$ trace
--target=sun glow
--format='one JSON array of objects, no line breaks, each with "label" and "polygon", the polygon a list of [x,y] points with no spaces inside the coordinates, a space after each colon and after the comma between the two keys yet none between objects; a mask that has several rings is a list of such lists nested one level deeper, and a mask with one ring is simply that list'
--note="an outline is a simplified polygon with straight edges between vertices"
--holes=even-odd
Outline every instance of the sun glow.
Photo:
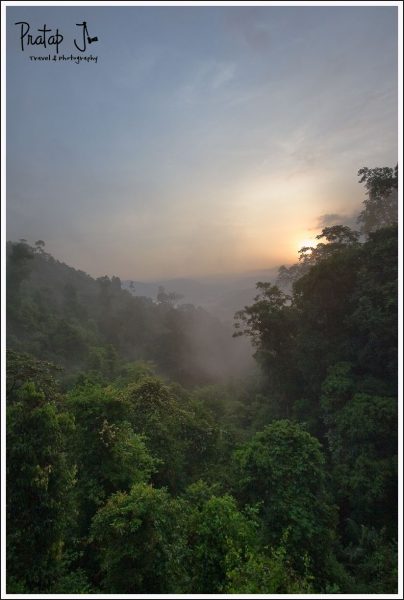
[{"label": "sun glow", "polygon": [[301,248],[306,247],[316,247],[317,243],[319,242],[314,239],[308,238],[304,238],[299,241],[298,240],[297,248],[298,252]]}]

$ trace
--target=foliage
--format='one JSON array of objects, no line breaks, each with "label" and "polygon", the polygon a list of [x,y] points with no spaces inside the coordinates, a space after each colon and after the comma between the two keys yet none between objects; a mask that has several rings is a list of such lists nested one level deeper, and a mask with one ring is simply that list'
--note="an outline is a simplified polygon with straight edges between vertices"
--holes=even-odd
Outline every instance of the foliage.
[{"label": "foliage", "polygon": [[181,503],[171,498],[165,489],[157,489],[147,484],[135,484],[129,492],[119,492],[113,495],[104,506],[96,513],[91,530],[94,542],[100,555],[100,564],[103,575],[102,586],[110,593],[160,593],[169,590],[181,592],[181,580],[184,576],[182,559],[184,550],[181,528]]},{"label": "foliage", "polygon": [[214,424],[199,408],[197,404],[191,402],[187,395],[184,402],[181,398],[181,388],[165,385],[159,378],[146,376],[137,383],[128,385],[123,391],[121,397],[130,406],[131,416],[131,421],[135,430],[139,433],[146,436],[148,446],[155,457],[159,459],[159,465],[152,481],[157,485],[168,486],[171,491],[178,491],[188,483],[196,466],[199,470],[211,459],[215,444],[216,436]]},{"label": "foliage", "polygon": [[363,201],[364,209],[360,214],[358,220],[364,233],[368,234],[378,229],[394,225],[398,219],[398,164],[394,169],[387,167],[378,167],[371,169],[364,167],[359,170],[360,183],[364,183],[367,194],[367,198]]},{"label": "foliage", "polygon": [[25,241],[7,243],[7,348],[23,353],[27,353],[64,367],[63,380],[67,388],[79,373],[96,374],[106,382],[120,377],[123,364],[144,361],[155,363],[158,373],[186,385],[213,383],[223,378],[223,371],[230,373],[238,354],[232,342],[230,328],[199,307],[179,304],[180,296],[174,292],[159,291],[157,300],[134,295],[133,286],[126,291],[118,277],[103,276],[95,279],[56,260],[43,250],[44,244],[41,239],[32,247]]},{"label": "foliage", "polygon": [[74,417],[76,425],[75,433],[72,443],[72,449],[77,465],[77,498],[80,509],[79,533],[85,533],[92,517],[100,505],[104,503],[110,494],[119,490],[129,489],[133,483],[148,481],[158,463],[150,454],[145,445],[144,438],[135,432],[131,426],[132,414],[130,406],[114,387],[103,388],[99,385],[87,382],[73,389],[67,396],[67,407]]},{"label": "foliage", "polygon": [[325,463],[319,442],[299,425],[285,420],[275,421],[253,437],[249,442],[236,451],[235,458],[239,466],[238,476],[235,484],[239,490],[240,499],[250,504],[262,503],[260,512],[263,522],[262,538],[273,547],[277,547],[283,539],[292,567],[304,575],[305,564],[303,559],[306,554],[315,563],[319,576],[324,566],[324,560],[330,552],[333,535],[334,513],[326,490]]},{"label": "foliage", "polygon": [[347,525],[349,544],[343,549],[345,563],[354,576],[351,586],[354,593],[397,593],[398,567],[397,539],[389,537],[384,528],[380,529],[359,525],[354,521],[348,518]]},{"label": "foliage", "polygon": [[397,495],[397,436],[395,426],[397,419],[397,404],[395,398],[378,396],[356,391],[357,383],[351,371],[351,365],[344,363],[335,366],[330,372],[323,385],[322,405],[328,429],[327,435],[333,470],[333,482],[335,486],[335,495],[343,509],[343,516],[368,526],[389,527],[390,532],[394,534],[397,515],[396,499]]},{"label": "foliage", "polygon": [[384,594],[397,592],[397,253],[397,168],[360,169],[359,174],[367,192],[359,233],[342,224],[324,228],[315,247],[301,249],[298,264],[279,269],[278,285],[260,281],[255,302],[236,313],[236,335],[250,336],[259,368],[248,377],[227,380],[226,360],[232,356],[229,330],[202,309],[180,304],[178,295],[160,289],[156,300],[135,296],[134,284],[126,291],[118,277],[94,279],[53,259],[40,239],[32,247],[24,240],[7,244],[7,591],[14,594],[37,593],[261,593]]},{"label": "foliage", "polygon": [[398,369],[397,356],[398,335],[397,326],[398,300],[398,233],[397,226],[391,226],[369,234],[369,238],[363,245],[356,286],[353,295],[353,309],[351,319],[352,327],[355,332],[356,354],[361,370],[369,373],[388,384],[391,394],[397,394],[397,373]]},{"label": "foliage", "polygon": [[62,370],[51,363],[39,360],[27,354],[23,354],[17,353],[8,349],[6,359],[7,391],[7,395],[10,402],[12,401],[19,389],[29,381],[34,380],[37,390],[43,393],[46,400],[54,400],[57,396],[58,392],[57,387],[57,381],[54,375]]},{"label": "foliage", "polygon": [[36,388],[34,381],[28,381],[11,394],[7,410],[7,566],[11,589],[16,589],[16,583],[30,590],[45,590],[52,584],[61,569],[65,536],[74,516],[72,500],[76,469],[68,454],[67,443],[74,426],[69,414],[59,411],[54,401]]},{"label": "foliage", "polygon": [[188,554],[187,569],[190,575],[190,590],[199,593],[220,593],[225,591],[227,572],[240,561],[244,560],[249,548],[254,547],[257,524],[255,520],[239,511],[235,499],[229,495],[218,496],[214,490],[201,481],[187,489],[186,499],[190,500],[189,504],[186,529],[187,533]]},{"label": "foliage", "polygon": [[293,396],[298,385],[297,374],[294,368],[293,353],[293,348],[296,326],[294,309],[290,304],[291,298],[276,286],[269,283],[258,282],[257,289],[261,291],[255,298],[254,304],[235,314],[235,320],[236,335],[248,335],[252,338],[253,346],[257,349],[255,355],[267,375],[269,389],[274,396],[278,396],[283,406],[285,416],[290,416],[290,406],[287,400]]},{"label": "foliage", "polygon": [[234,550],[235,555],[230,558],[233,566],[227,574],[227,581],[226,592],[234,594],[238,593],[247,594],[293,594],[314,593],[314,588],[312,583],[313,577],[310,573],[307,559],[305,559],[306,573],[300,577],[292,568],[288,559],[285,545],[281,544],[278,548],[272,549],[269,553],[249,552],[245,560],[241,560],[238,550]]}]

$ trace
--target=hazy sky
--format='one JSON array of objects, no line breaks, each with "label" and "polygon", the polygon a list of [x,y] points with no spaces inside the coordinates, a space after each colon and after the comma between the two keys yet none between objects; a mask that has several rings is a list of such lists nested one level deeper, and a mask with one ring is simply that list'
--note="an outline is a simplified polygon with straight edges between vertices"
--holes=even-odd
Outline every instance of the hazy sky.
[{"label": "hazy sky", "polygon": [[[133,7],[23,7],[7,9],[7,239],[45,240],[47,249],[58,258],[95,276],[106,274],[135,279],[243,272],[295,261],[297,249],[317,233],[324,215],[351,215],[359,210],[364,194],[355,174],[361,166],[394,166],[397,161],[397,8],[393,7]],[[55,54],[55,50],[32,45],[21,52],[18,21],[28,21],[33,34],[45,24],[66,36],[58,55],[79,55],[72,42],[81,21],[86,20],[90,35],[100,38],[84,54],[98,56],[97,63],[31,62],[29,56]]]}]

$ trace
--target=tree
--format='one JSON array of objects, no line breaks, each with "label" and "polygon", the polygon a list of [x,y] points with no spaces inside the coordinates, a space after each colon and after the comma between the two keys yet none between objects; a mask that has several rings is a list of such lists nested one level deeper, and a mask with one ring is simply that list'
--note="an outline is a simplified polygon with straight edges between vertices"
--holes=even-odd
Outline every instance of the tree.
[{"label": "tree", "polygon": [[51,346],[55,353],[66,359],[70,359],[75,362],[80,361],[84,358],[87,352],[87,346],[85,336],[85,330],[76,323],[78,322],[72,322],[66,319],[59,319],[55,324],[54,329],[49,336]]},{"label": "tree", "polygon": [[195,593],[220,593],[226,591],[227,577],[227,572],[241,563],[256,545],[256,537],[257,523],[255,519],[239,511],[235,499],[228,494],[219,497],[214,489],[199,481],[188,488],[184,498],[188,500],[187,535],[189,553],[187,570],[191,576],[190,589]]},{"label": "tree", "polygon": [[59,396],[57,384],[56,375],[61,373],[62,369],[53,364],[53,363],[39,360],[26,353],[18,353],[12,350],[7,350],[6,371],[7,397],[12,399],[21,387],[27,382],[34,381],[37,389],[44,394],[46,402],[58,401]]},{"label": "tree", "polygon": [[78,523],[78,534],[86,537],[91,519],[97,510],[113,492],[120,490],[128,490],[132,484],[149,480],[151,473],[156,469],[156,462],[151,456],[145,445],[144,439],[133,430],[131,423],[132,415],[130,406],[118,391],[111,387],[107,388],[89,382],[85,382],[69,392],[67,399],[67,407],[75,419],[76,429],[73,441],[73,450],[77,465],[77,496],[80,512]]},{"label": "tree", "polygon": [[73,492],[76,471],[68,449],[74,425],[72,418],[57,406],[58,396],[49,377],[49,365],[40,363],[35,379],[35,366],[32,362],[23,373],[18,373],[18,359],[16,365],[12,355],[9,359],[9,373],[14,373],[9,383],[7,414],[7,559],[8,591],[45,592],[59,576],[63,565],[63,549],[66,536],[74,515]]},{"label": "tree", "polygon": [[[307,260],[306,262],[300,261],[299,263],[295,263],[289,267],[283,265],[279,267],[277,277],[275,281],[275,285],[280,288],[283,292],[288,293],[292,292],[292,287],[294,283],[308,271],[309,266]],[[300,250],[303,251],[305,256],[309,256],[313,249],[308,247],[305,247]]]},{"label": "tree", "polygon": [[187,413],[177,400],[171,389],[156,377],[145,377],[137,383],[128,385],[122,393],[122,398],[131,408],[131,421],[136,432],[146,436],[148,447],[153,455],[160,460],[158,469],[153,478],[154,484],[167,486],[173,491],[181,488],[184,482],[187,441],[184,435],[186,423],[188,419]]},{"label": "tree", "polygon": [[249,335],[256,350],[255,356],[263,368],[268,381],[269,389],[278,400],[281,416],[290,416],[291,408],[291,401],[298,389],[298,374],[294,366],[294,356],[293,358],[296,330],[296,312],[291,303],[291,297],[284,293],[275,284],[258,282],[257,289],[261,291],[254,299],[254,304],[236,313],[235,318],[235,336],[244,335]]},{"label": "tree", "polygon": [[316,237],[317,240],[326,240],[317,243],[315,247],[309,246],[302,247],[299,251],[299,262],[293,265],[288,268],[283,265],[279,268],[276,283],[281,289],[289,291],[297,281],[309,272],[310,268],[321,261],[330,257],[347,247],[358,246],[359,242],[359,233],[343,225],[333,225],[335,226],[325,227]]},{"label": "tree", "polygon": [[175,292],[171,292],[167,293],[164,286],[160,285],[158,288],[157,300],[159,304],[169,306],[173,306],[184,296]]},{"label": "tree", "polygon": [[342,225],[334,225],[323,229],[315,238],[319,240],[325,239],[325,242],[320,242],[314,247],[304,247],[299,250],[299,260],[302,265],[306,266],[306,269],[303,269],[301,275],[308,273],[307,266],[311,266],[334,255],[347,247],[358,246],[359,241],[359,233],[350,229],[349,227]]},{"label": "tree", "polygon": [[296,400],[304,399],[308,401],[296,415],[305,420],[310,417],[314,432],[321,434],[319,410],[319,401],[321,386],[329,366],[339,361],[354,359],[356,354],[355,340],[356,332],[350,320],[350,316],[355,308],[354,292],[356,288],[361,256],[361,246],[354,244],[337,249],[313,265],[305,275],[294,284],[293,304],[298,324],[294,342],[296,366],[301,376],[302,385]]},{"label": "tree", "polygon": [[249,551],[244,560],[240,560],[239,551],[235,550],[235,556],[231,556],[229,562],[233,562],[227,572],[226,592],[232,594],[305,594],[314,593],[313,581],[314,577],[310,574],[309,563],[303,576],[297,574],[291,565],[285,544],[282,542],[279,547],[265,551]]},{"label": "tree", "polygon": [[199,404],[179,385],[166,385],[159,379],[146,374],[136,383],[129,384],[122,392],[122,396],[131,408],[131,421],[135,430],[146,437],[147,445],[151,452],[159,461],[158,469],[152,478],[153,484],[167,486],[171,492],[178,492],[186,486],[215,460],[215,451],[217,447],[217,429],[208,412]]},{"label": "tree", "polygon": [[353,332],[352,338],[355,342],[355,354],[363,372],[370,373],[382,381],[389,387],[389,394],[397,394],[398,350],[398,333],[397,326],[398,304],[398,231],[397,226],[393,225],[376,231],[369,234],[368,239],[363,245],[360,259],[357,282],[353,294],[353,309],[348,319]]},{"label": "tree", "polygon": [[398,570],[397,540],[392,541],[385,529],[379,530],[375,528],[357,524],[348,518],[347,526],[349,542],[343,551],[344,559],[349,570],[353,575],[349,589],[355,594],[397,594]]},{"label": "tree", "polygon": [[183,512],[181,502],[171,498],[166,489],[158,489],[143,483],[138,483],[128,492],[119,492],[113,495],[97,513],[92,524],[92,540],[99,554],[103,579],[102,584],[104,589],[110,593],[129,593],[133,594],[156,593],[180,593],[186,591],[183,584],[186,577],[183,560],[185,551],[182,526]]},{"label": "tree", "polygon": [[397,402],[395,398],[372,394],[361,390],[368,383],[354,374],[352,366],[348,363],[340,363],[329,369],[329,373],[322,387],[322,406],[324,418],[327,428],[327,435],[333,471],[333,484],[335,488],[335,496],[341,508],[341,520],[350,519],[361,525],[379,528],[388,527],[390,534],[395,534],[396,521],[397,475]]},{"label": "tree", "polygon": [[41,254],[44,253],[45,242],[42,240],[37,240],[35,243],[35,247],[34,252]]},{"label": "tree", "polygon": [[20,288],[21,284],[29,275],[31,271],[34,254],[32,248],[27,244],[25,240],[22,240],[18,243],[8,243],[8,254],[7,283],[8,303],[9,309],[15,301],[19,304],[21,303]]},{"label": "tree", "polygon": [[357,173],[360,178],[359,182],[364,183],[367,194],[367,198],[363,202],[364,208],[358,218],[363,233],[368,234],[380,228],[393,225],[398,221],[398,164],[394,169],[389,167],[379,167],[370,169],[366,167],[361,168]]},{"label": "tree", "polygon": [[264,523],[263,536],[266,544],[276,548],[284,542],[293,569],[301,575],[305,574],[306,566],[304,558],[305,553],[316,567],[316,574],[319,579],[324,578],[326,562],[331,552],[335,514],[326,490],[325,462],[319,442],[299,425],[285,420],[275,421],[234,453],[238,468],[235,486],[242,501],[249,504],[261,503],[260,513]]}]

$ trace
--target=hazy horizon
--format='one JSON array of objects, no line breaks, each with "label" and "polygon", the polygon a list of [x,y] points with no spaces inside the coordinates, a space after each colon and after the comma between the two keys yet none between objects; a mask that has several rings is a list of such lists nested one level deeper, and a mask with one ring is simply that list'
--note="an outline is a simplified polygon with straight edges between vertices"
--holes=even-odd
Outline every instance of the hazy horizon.
[{"label": "hazy horizon", "polygon": [[[105,274],[142,281],[241,274],[296,262],[298,248],[313,239],[323,226],[340,221],[354,223],[365,194],[355,175],[360,167],[393,166],[397,163],[397,7],[231,7],[41,7],[7,7],[7,239],[45,240],[47,250],[60,260],[95,277]],[[62,30],[66,37],[85,19],[91,34],[100,40],[87,51],[98,56],[97,64],[60,64],[30,62],[29,55],[49,53],[40,47],[22,50],[16,21],[28,21],[33,31],[44,25]],[[71,53],[67,40],[61,53]]]}]

